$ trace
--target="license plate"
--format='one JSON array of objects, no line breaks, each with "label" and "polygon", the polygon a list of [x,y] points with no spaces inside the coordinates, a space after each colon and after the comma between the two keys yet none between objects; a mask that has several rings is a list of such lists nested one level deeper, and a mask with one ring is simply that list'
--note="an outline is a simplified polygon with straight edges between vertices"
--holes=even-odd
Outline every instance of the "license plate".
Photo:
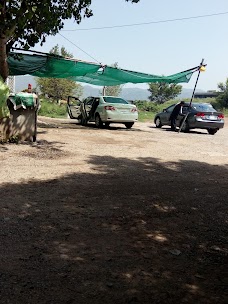
[{"label": "license plate", "polygon": [[217,120],[217,116],[211,115],[210,116],[209,114],[208,119],[213,120]]}]

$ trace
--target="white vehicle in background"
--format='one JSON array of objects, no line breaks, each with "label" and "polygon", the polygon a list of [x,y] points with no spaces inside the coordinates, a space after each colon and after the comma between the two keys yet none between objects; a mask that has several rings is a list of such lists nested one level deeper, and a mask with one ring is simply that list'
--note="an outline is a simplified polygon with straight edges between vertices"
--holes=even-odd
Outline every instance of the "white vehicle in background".
[{"label": "white vehicle in background", "polygon": [[128,129],[132,127],[134,123],[138,121],[138,111],[136,106],[119,97],[108,96],[92,97],[87,97],[82,103],[78,98],[68,96],[68,103],[67,107],[70,118],[74,119],[78,119],[82,125],[86,125],[89,122],[95,122],[96,126],[101,128],[105,123],[106,128],[112,123],[121,123],[125,125]]}]

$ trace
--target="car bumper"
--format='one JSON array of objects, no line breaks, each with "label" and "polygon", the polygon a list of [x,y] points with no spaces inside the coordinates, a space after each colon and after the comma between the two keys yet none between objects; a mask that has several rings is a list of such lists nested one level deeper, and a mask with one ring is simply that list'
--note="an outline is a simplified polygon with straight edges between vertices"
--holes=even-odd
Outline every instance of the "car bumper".
[{"label": "car bumper", "polygon": [[127,114],[122,113],[121,115],[117,115],[111,111],[102,115],[101,118],[103,122],[114,122],[118,123],[131,122],[137,122],[138,120],[138,113],[134,114],[130,113],[132,114],[126,113]]},{"label": "car bumper", "polygon": [[207,129],[219,129],[224,127],[224,120],[216,121],[212,121],[200,119],[198,119],[191,125],[190,123],[190,128],[194,128]]}]

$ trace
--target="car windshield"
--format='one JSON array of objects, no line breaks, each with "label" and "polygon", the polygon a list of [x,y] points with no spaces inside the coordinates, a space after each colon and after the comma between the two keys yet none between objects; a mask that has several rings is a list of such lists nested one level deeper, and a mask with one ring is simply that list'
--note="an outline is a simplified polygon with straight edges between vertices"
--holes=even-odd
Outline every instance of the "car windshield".
[{"label": "car windshield", "polygon": [[129,103],[125,100],[121,98],[115,97],[103,97],[104,101],[108,103],[123,104],[127,104]]},{"label": "car windshield", "polygon": [[194,103],[196,104],[192,104],[192,108],[196,110],[196,111],[207,112],[216,112],[216,111],[211,104],[200,104]]}]

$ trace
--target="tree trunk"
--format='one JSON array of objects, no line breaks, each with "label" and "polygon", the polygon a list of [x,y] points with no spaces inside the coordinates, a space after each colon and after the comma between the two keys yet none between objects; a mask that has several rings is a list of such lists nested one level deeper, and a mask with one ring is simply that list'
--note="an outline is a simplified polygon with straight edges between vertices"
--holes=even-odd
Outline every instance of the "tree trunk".
[{"label": "tree trunk", "polygon": [[3,81],[7,81],[6,80],[9,75],[9,72],[7,60],[6,43],[6,39],[0,37],[0,75],[3,79]]}]

